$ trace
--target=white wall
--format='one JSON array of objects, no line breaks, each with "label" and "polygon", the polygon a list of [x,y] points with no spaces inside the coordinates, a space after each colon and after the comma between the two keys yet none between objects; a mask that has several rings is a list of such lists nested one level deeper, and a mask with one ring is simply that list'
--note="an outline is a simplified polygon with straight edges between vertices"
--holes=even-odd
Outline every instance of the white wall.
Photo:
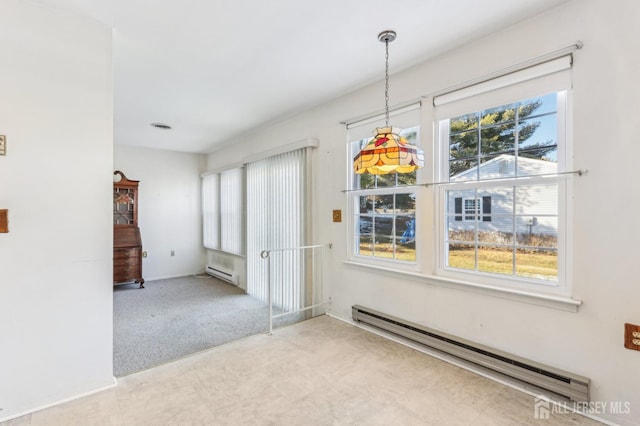
[{"label": "white wall", "polygon": [[[201,198],[201,181],[200,174],[204,171],[205,155],[126,146],[115,144],[114,149],[114,170],[120,170],[130,179],[139,181],[139,215],[138,220],[143,243],[143,251],[147,252],[148,257],[143,259],[143,276],[145,280],[184,276],[203,272],[206,261],[206,256],[202,241]],[[176,256],[170,256],[173,250]]]},{"label": "white wall", "polygon": [[[333,313],[348,320],[352,304],[360,304],[521,356],[587,376],[592,379],[591,398],[596,401],[629,401],[633,411],[629,415],[603,414],[605,418],[625,425],[638,424],[640,417],[640,353],[623,348],[623,326],[625,322],[640,323],[640,283],[636,272],[640,201],[635,185],[640,146],[637,141],[637,129],[640,57],[640,5],[634,0],[574,0],[549,12],[459,48],[393,76],[391,86],[392,103],[399,103],[558,49],[582,40],[586,46],[575,54],[573,130],[575,168],[589,168],[589,174],[574,181],[573,296],[585,303],[574,313],[521,302],[431,285],[428,280],[410,279],[346,265],[347,223],[331,223],[331,209],[347,209],[347,197],[340,191],[346,188],[346,164],[345,131],[339,121],[381,109],[382,81],[281,123],[243,136],[245,143],[227,147],[224,158],[241,158],[254,147],[263,150],[309,137],[320,139],[316,179],[315,243],[334,242],[325,276],[330,283]],[[208,159],[209,169],[222,167],[224,159],[213,154]],[[429,132],[423,129],[422,143],[431,144]]]},{"label": "white wall", "polygon": [[53,11],[22,0],[3,0],[0,4],[2,23],[0,27],[0,133],[8,138],[7,156],[0,156],[0,208],[9,208],[10,233],[0,235],[0,420],[16,416],[24,412],[114,384],[112,369],[112,219],[111,215],[112,125],[111,31],[100,24],[74,15]]}]

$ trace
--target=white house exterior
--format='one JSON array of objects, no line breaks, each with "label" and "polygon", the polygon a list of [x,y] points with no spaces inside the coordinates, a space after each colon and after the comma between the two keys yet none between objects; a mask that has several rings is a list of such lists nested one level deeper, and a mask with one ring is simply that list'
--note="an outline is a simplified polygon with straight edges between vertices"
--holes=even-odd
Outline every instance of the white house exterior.
[{"label": "white house exterior", "polygon": [[[558,193],[556,184],[514,187],[506,183],[506,179],[519,176],[532,176],[557,173],[557,166],[555,162],[503,154],[451,177],[450,182],[477,180],[496,180],[495,184],[485,187],[447,191],[447,221],[452,240],[458,239],[454,235],[479,232],[480,243],[484,237],[487,243],[497,242],[502,243],[509,243],[515,230],[519,241],[523,242],[533,234],[549,236],[557,236],[557,201]],[[499,179],[505,179],[504,184]]]}]

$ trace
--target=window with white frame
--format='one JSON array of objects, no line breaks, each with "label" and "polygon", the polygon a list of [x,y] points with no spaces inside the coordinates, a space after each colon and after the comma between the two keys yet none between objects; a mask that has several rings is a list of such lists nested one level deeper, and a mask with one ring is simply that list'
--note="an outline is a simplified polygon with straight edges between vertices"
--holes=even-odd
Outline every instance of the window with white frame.
[{"label": "window with white frame", "polygon": [[[384,127],[383,117],[374,117],[356,123],[348,124],[348,153],[351,182],[350,188],[351,212],[350,225],[352,238],[351,251],[353,257],[403,263],[416,263],[416,258],[416,182],[417,176],[416,172],[405,174],[390,174],[384,175],[356,174],[353,170],[353,159],[357,154],[371,139],[376,127]],[[391,112],[390,125],[401,128],[400,135],[406,138],[409,143],[419,146],[419,106],[418,104]]]},{"label": "window with white frame", "polygon": [[203,176],[202,193],[203,225],[203,243],[205,247],[238,255],[242,255],[244,250],[243,215],[243,201],[244,187],[243,178],[244,174],[242,168],[237,168],[218,173],[214,173]]},{"label": "window with white frame", "polygon": [[566,136],[567,102],[570,91],[570,57],[565,57],[523,71],[435,98],[438,185],[436,191],[436,207],[439,212],[436,246],[439,257],[437,274],[477,282],[522,287],[546,285],[545,289],[556,288],[559,293],[567,290],[565,265],[567,230],[567,201],[568,184],[563,172],[568,171],[570,154]]}]

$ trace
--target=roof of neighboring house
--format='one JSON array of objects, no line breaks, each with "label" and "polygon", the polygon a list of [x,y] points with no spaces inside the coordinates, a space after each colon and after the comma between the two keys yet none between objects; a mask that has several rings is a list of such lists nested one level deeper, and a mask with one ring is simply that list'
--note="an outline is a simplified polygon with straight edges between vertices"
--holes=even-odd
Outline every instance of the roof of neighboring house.
[{"label": "roof of neighboring house", "polygon": [[[508,154],[502,154],[479,165],[452,176],[450,180],[465,180],[471,178],[475,178],[478,171],[484,179],[491,179],[514,176],[516,161],[516,156]],[[557,172],[557,163],[552,161],[522,157],[518,156],[517,161],[520,176],[545,174]]]}]

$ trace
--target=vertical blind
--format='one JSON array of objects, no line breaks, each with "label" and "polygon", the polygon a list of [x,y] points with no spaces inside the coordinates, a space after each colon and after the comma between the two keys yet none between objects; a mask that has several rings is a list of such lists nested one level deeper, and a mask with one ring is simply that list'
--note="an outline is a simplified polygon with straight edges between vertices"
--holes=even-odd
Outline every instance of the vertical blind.
[{"label": "vertical blind", "polygon": [[243,208],[243,171],[240,167],[220,173],[220,215],[221,219],[220,238],[220,246],[223,251],[235,254],[243,254]]},{"label": "vertical blind", "polygon": [[203,229],[203,244],[206,248],[213,249],[220,249],[219,239],[219,211],[220,207],[219,200],[219,174],[211,174],[203,177],[202,188]]},{"label": "vertical blind", "polygon": [[[260,257],[261,250],[301,247],[304,243],[306,186],[306,148],[293,151],[250,163],[246,165],[247,217],[247,292],[252,295],[266,302],[268,291],[267,261]],[[286,310],[298,309],[303,302],[304,295],[302,286],[303,260],[299,251],[272,252],[271,279],[272,283],[286,283],[286,291],[279,285],[274,285],[273,299],[276,307]],[[283,300],[282,306],[277,305],[278,300]],[[286,297],[281,293],[287,291]]]},{"label": "vertical blind", "polygon": [[202,193],[203,213],[203,243],[206,248],[224,251],[229,253],[243,255],[243,171],[240,167],[220,173],[210,174],[203,177]]}]

